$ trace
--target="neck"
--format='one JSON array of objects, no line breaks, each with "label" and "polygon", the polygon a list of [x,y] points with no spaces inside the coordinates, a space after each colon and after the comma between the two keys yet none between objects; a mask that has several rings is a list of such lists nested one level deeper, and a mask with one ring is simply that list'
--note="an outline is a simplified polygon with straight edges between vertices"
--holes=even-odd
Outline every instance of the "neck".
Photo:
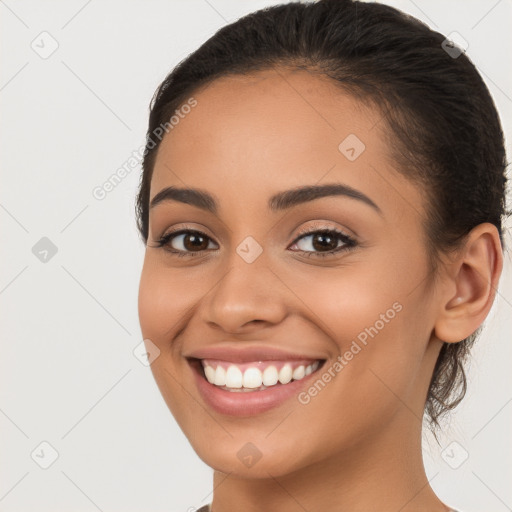
[{"label": "neck", "polygon": [[267,512],[272,509],[281,512],[327,512],[366,512],[373,509],[382,512],[416,512],[423,509],[432,512],[446,512],[450,510],[435,495],[427,479],[423,465],[421,445],[421,422],[405,407],[400,416],[385,431],[381,431],[370,440],[366,438],[363,443],[341,453],[334,453],[330,458],[285,475],[276,477],[269,474],[269,478],[249,479],[214,471],[214,493],[211,512],[230,512],[237,510],[248,512]]}]

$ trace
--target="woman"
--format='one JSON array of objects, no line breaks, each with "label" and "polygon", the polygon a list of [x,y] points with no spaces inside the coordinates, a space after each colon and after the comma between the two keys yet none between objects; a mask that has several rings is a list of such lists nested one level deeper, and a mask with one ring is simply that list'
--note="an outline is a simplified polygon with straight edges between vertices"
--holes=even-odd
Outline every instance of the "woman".
[{"label": "woman", "polygon": [[492,305],[502,268],[502,218],[505,206],[505,151],[499,118],[486,86],[464,52],[438,33],[389,6],[343,0],[328,0],[310,4],[292,3],[261,10],[223,28],[170,72],[153,98],[137,211],[139,229],[147,249],[140,282],[139,317],[148,352],[160,351],[151,368],[166,403],[200,458],[214,469],[214,500],[201,511],[314,511],[445,512],[452,510],[435,495],[426,477],[421,454],[422,419],[425,413],[434,432],[443,413],[456,406],[465,393],[464,359]]}]

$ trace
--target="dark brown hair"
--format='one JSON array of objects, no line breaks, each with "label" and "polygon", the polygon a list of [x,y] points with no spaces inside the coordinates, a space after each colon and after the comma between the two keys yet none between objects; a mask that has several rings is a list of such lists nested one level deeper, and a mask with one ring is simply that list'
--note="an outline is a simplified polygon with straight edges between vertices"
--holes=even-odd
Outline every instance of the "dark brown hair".
[{"label": "dark brown hair", "polygon": [[[302,69],[329,77],[341,88],[380,109],[393,142],[397,171],[422,186],[428,201],[427,215],[424,221],[426,244],[432,271],[437,269],[440,255],[460,248],[470,230],[481,223],[488,222],[496,225],[503,245],[502,218],[505,214],[506,158],[502,129],[496,109],[487,87],[469,58],[441,35],[414,18],[386,5],[346,0],[322,0],[312,3],[297,2],[274,6],[252,13],[220,29],[198,49],[178,64],[160,85],[151,101],[146,151],[136,208],[139,232],[147,243],[149,195],[153,166],[160,142],[155,143],[151,137],[157,128],[168,121],[193,92],[223,76],[283,68]],[[457,405],[466,393],[466,379],[463,364],[481,328],[459,343],[445,343],[440,352],[432,377],[425,406],[432,427],[438,425],[440,416]]]}]

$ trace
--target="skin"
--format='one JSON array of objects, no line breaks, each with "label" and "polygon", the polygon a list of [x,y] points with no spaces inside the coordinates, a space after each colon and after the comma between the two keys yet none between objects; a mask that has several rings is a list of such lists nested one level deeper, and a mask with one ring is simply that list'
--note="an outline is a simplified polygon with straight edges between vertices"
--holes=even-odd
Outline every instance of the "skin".
[{"label": "skin", "polygon": [[[200,458],[214,469],[213,512],[321,511],[438,512],[450,510],[436,496],[427,481],[421,455],[421,422],[428,386],[442,341],[457,342],[472,333],[482,323],[492,304],[502,266],[501,248],[496,227],[482,223],[471,232],[464,247],[450,258],[444,258],[436,281],[430,276],[422,224],[425,215],[424,192],[395,170],[381,113],[340,90],[328,79],[302,71],[274,69],[252,75],[221,78],[194,93],[197,104],[163,140],[156,158],[150,196],[169,186],[201,188],[216,197],[220,207],[216,215],[174,200],[160,203],[150,210],[149,237],[140,283],[139,312],[142,334],[161,350],[151,368],[164,400]],[[366,327],[372,326],[396,302],[402,309],[306,406],[294,399],[255,417],[234,417],[217,413],[206,405],[197,389],[185,355],[204,346],[268,345],[327,358],[324,368],[330,367]],[[359,200],[342,196],[323,197],[280,212],[270,212],[266,203],[272,194],[301,186],[343,183],[366,194],[380,209],[381,213]],[[211,240],[199,256],[178,257],[155,244],[172,227],[184,227],[204,232]],[[294,245],[301,229],[336,228],[354,237],[358,246],[326,257],[316,256],[322,249],[307,235]],[[350,134],[355,134],[367,147],[355,161],[349,161],[337,147]],[[249,235],[264,249],[261,255],[249,265],[235,249]],[[253,467],[246,467],[236,453],[250,441],[263,455]],[[172,243],[175,250],[195,250],[178,235]]]}]

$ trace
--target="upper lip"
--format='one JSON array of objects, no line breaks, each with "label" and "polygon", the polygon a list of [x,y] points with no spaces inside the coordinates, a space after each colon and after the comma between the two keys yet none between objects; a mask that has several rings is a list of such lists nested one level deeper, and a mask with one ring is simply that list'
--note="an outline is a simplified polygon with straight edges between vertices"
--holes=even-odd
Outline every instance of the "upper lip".
[{"label": "upper lip", "polygon": [[304,353],[293,353],[282,349],[269,346],[231,347],[221,346],[202,347],[185,355],[186,358],[207,359],[216,359],[228,361],[235,363],[242,363],[255,361],[276,360],[322,360],[326,358]]}]

